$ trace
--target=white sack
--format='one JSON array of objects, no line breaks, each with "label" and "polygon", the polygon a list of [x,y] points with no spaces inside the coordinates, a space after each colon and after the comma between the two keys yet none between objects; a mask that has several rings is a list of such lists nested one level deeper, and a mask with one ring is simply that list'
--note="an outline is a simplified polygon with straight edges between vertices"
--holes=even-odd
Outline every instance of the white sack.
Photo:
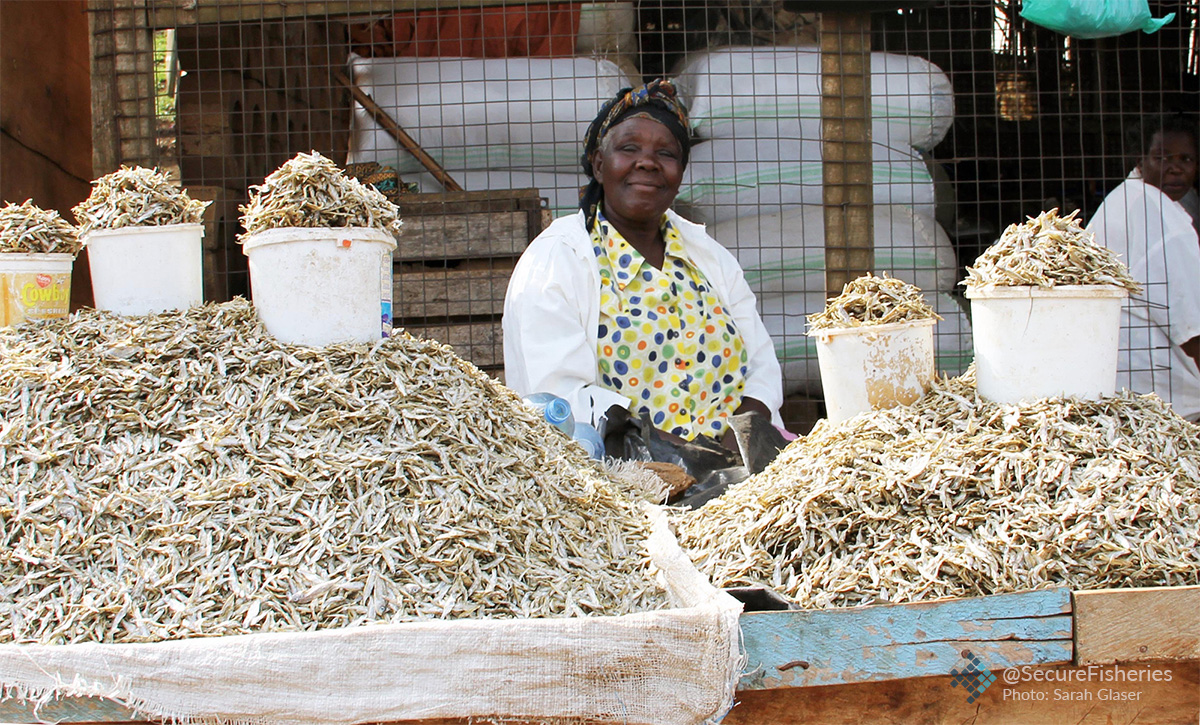
[{"label": "white sack", "polygon": [[[818,206],[802,206],[778,214],[739,217],[710,227],[708,231],[736,256],[756,297],[783,369],[785,392],[819,395],[821,390],[815,343],[807,335],[806,315],[821,311],[826,304],[823,208]],[[969,322],[959,303],[946,293],[954,290],[959,277],[956,256],[947,234],[936,222],[903,206],[876,206],[874,211],[875,273],[886,273],[922,288],[928,301],[944,319],[935,326],[935,357],[938,370],[948,374],[961,374],[974,357]]]},{"label": "white sack", "polygon": [[[820,50],[814,47],[751,48],[737,47],[700,53],[687,60],[676,80],[697,134],[707,138],[769,138],[820,139],[821,110]],[[910,146],[928,151],[943,139],[954,118],[953,88],[947,76],[934,64],[913,56],[877,52],[871,54],[872,135],[875,142],[896,147]]]},{"label": "white sack", "polygon": [[681,608],[615,617],[437,621],[359,627],[313,632],[204,638],[144,644],[0,645],[0,686],[27,696],[102,696],[117,699],[152,718],[288,725],[353,723],[494,716],[527,719],[552,718],[668,725],[693,725],[723,714],[730,706],[743,662],[739,646],[740,603],[708,583],[677,545],[660,510],[650,507],[654,521],[649,547],[669,592]]},{"label": "white sack", "polygon": [[[715,139],[694,145],[677,200],[681,213],[700,223],[718,223],[740,216],[775,213],[799,205],[819,205],[823,203],[823,175],[822,146],[820,142],[789,139]],[[874,203],[878,205],[905,205],[930,218],[934,218],[936,198],[933,179],[925,162],[915,151],[874,144],[872,174]]]},{"label": "white sack", "polygon": [[[614,62],[598,58],[365,58],[352,55],[353,80],[445,169],[543,168],[578,169],[583,135],[602,104],[632,82]],[[396,168],[402,174],[424,170],[361,106],[355,104],[348,163],[373,161]]]}]

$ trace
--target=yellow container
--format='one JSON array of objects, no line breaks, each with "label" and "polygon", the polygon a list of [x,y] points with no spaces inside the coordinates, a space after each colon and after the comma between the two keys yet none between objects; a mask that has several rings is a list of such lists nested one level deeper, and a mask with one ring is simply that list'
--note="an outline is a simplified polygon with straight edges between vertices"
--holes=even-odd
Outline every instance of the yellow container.
[{"label": "yellow container", "polygon": [[0,326],[12,326],[28,320],[41,320],[65,317],[69,314],[71,276],[74,257],[67,253],[0,253]]}]

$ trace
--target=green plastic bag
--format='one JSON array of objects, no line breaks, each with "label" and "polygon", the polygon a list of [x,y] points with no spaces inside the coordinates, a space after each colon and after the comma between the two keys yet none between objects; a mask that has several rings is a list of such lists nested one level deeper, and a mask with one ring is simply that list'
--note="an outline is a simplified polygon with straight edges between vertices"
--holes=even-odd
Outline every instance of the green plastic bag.
[{"label": "green plastic bag", "polygon": [[1024,0],[1020,14],[1026,20],[1074,38],[1089,39],[1115,36],[1138,30],[1148,34],[1155,32],[1175,18],[1175,13],[1170,13],[1160,19],[1152,19],[1147,0]]}]

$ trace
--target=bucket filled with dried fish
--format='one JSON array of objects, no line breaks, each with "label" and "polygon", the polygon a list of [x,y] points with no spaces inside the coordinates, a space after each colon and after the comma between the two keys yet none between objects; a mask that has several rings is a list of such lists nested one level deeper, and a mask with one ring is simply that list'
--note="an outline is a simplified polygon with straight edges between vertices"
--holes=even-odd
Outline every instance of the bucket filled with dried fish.
[{"label": "bucket filled with dried fish", "polygon": [[29,320],[42,320],[64,317],[69,313],[70,287],[74,259],[80,248],[75,228],[63,220],[56,210],[42,210],[28,199],[22,204],[7,203],[0,211],[0,326],[14,325]]},{"label": "bucket filled with dried fish", "polygon": [[1095,243],[1091,234],[1082,228],[1074,212],[1061,218],[1055,208],[1011,227],[967,269],[966,295],[971,301],[975,361],[979,395],[995,402],[1008,404],[1061,395],[1094,400],[1115,393],[1121,306],[1130,293],[1140,289],[1114,253]]},{"label": "bucket filled with dried fish", "polygon": [[916,287],[898,279],[866,275],[848,283],[840,296],[830,299],[824,311],[809,316],[809,335],[815,338],[828,421],[837,422],[867,411],[884,409],[900,404],[911,404],[924,394],[935,374],[933,328],[939,318]]},{"label": "bucket filled with dried fish", "polygon": [[209,202],[194,200],[165,173],[155,169],[125,166],[96,180],[89,197],[73,209],[82,243],[87,249],[95,306],[99,309],[127,315],[142,315],[189,308],[203,302],[202,241],[204,231],[202,219]]},{"label": "bucket filled with dried fish", "polygon": [[317,152],[296,155],[250,191],[250,201],[243,209],[242,224],[246,231],[240,238],[249,263],[254,302],[259,317],[273,336],[286,343],[316,346],[338,343],[376,341],[390,334],[392,318],[392,255],[401,226],[397,208],[377,190],[345,174],[337,165]]}]

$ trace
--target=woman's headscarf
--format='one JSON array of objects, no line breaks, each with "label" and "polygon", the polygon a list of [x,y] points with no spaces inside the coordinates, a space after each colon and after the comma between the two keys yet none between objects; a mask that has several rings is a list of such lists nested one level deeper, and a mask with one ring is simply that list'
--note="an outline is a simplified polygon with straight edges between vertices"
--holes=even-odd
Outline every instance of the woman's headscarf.
[{"label": "woman's headscarf", "polygon": [[584,137],[584,151],[580,161],[589,182],[581,194],[580,207],[585,213],[586,228],[590,230],[594,224],[599,206],[603,198],[603,187],[593,175],[592,161],[609,130],[630,117],[645,117],[659,122],[666,126],[676,138],[682,150],[682,165],[686,168],[690,148],[689,127],[686,108],[676,97],[676,89],[670,80],[658,79],[636,88],[624,88],[613,98],[604,103],[595,119],[590,124]]}]

